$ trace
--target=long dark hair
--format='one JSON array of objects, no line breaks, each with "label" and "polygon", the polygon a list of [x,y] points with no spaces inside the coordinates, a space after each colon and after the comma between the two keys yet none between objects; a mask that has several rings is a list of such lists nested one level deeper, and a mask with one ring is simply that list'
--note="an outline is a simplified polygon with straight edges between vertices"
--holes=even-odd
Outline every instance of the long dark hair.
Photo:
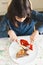
[{"label": "long dark hair", "polygon": [[14,23],[16,23],[16,21],[13,21],[16,19],[13,17],[17,16],[21,18],[27,16],[27,21],[25,22],[30,22],[31,18],[31,5],[29,0],[12,0],[11,4],[9,5],[7,15],[9,20],[13,22]]}]

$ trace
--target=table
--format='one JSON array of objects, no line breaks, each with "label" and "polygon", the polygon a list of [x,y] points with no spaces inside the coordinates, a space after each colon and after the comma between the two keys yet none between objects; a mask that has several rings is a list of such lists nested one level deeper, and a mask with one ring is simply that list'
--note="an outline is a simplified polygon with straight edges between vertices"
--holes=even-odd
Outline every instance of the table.
[{"label": "table", "polygon": [[[0,38],[0,65],[17,65],[11,58],[9,54],[9,47],[11,43],[9,38]],[[39,35],[36,41],[36,43],[38,47],[38,52],[37,56],[33,62],[29,64],[28,62],[26,65],[43,65],[43,35]]]}]

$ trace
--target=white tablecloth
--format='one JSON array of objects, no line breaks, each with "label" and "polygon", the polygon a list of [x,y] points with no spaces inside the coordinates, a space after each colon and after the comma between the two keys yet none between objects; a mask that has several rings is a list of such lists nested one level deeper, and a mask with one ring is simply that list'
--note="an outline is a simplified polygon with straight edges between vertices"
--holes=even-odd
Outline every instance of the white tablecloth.
[{"label": "white tablecloth", "polygon": [[[10,57],[9,53],[9,49],[10,43],[11,45],[10,39],[6,38],[0,38],[0,65],[17,65]],[[43,35],[41,35],[37,38],[36,43],[38,47],[38,53],[34,61],[31,63],[30,64],[28,63],[25,65],[43,65]],[[23,65],[24,65],[24,64],[23,63]]]}]

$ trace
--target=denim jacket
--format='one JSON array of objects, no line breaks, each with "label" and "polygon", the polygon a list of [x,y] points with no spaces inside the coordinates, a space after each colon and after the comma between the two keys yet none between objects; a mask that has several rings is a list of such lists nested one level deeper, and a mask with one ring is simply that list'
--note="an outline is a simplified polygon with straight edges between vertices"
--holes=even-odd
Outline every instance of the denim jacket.
[{"label": "denim jacket", "polygon": [[[3,17],[3,19],[0,21],[0,38],[2,38],[2,37],[8,37],[8,31],[9,29],[12,29],[11,25],[10,25],[10,23],[9,23],[10,21],[7,19],[6,15]],[[41,13],[36,12],[36,11],[32,10],[31,16],[32,15],[32,23],[30,24],[30,27],[32,25],[34,27],[35,24],[37,24],[37,21],[39,23],[39,21],[42,22],[42,25],[40,25],[38,28],[36,27],[37,30],[39,30],[39,31],[43,31],[43,14]],[[26,28],[25,29],[28,29],[29,28],[30,29],[29,26],[26,27],[25,25]],[[22,32],[24,34],[26,33],[25,31],[23,30],[25,33]],[[30,30],[28,32],[30,31],[31,34],[33,34],[31,33],[32,30],[31,31]],[[17,30],[15,31],[18,34]],[[21,27],[21,28],[24,28],[24,27]],[[21,36],[22,34],[20,34]],[[27,33],[27,34],[29,34]],[[22,25],[21,26],[22,26]],[[28,28],[27,28],[28,27]],[[16,29],[16,28],[15,29]],[[20,28],[19,29],[20,29]],[[27,31],[27,30],[26,30]],[[20,33],[21,33],[21,32]]]}]

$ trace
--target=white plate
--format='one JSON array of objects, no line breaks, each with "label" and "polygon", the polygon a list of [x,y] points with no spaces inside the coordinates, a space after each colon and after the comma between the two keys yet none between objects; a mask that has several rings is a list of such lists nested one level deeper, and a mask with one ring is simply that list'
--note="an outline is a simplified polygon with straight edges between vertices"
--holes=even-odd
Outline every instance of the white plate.
[{"label": "white plate", "polygon": [[[25,56],[17,59],[16,57],[16,53],[17,53],[20,48],[21,50],[21,48],[18,44],[17,42],[12,42],[12,43],[9,48],[9,53],[12,59],[12,60],[21,65],[28,63],[32,63],[31,62],[35,60],[33,59],[35,59],[37,55],[37,50],[38,52],[37,47],[37,45],[35,44],[33,44],[33,51],[30,50],[29,52],[28,50],[29,56]],[[23,40],[24,39],[29,41],[29,37],[26,39],[24,36]],[[20,37],[19,39],[21,39]]]}]

